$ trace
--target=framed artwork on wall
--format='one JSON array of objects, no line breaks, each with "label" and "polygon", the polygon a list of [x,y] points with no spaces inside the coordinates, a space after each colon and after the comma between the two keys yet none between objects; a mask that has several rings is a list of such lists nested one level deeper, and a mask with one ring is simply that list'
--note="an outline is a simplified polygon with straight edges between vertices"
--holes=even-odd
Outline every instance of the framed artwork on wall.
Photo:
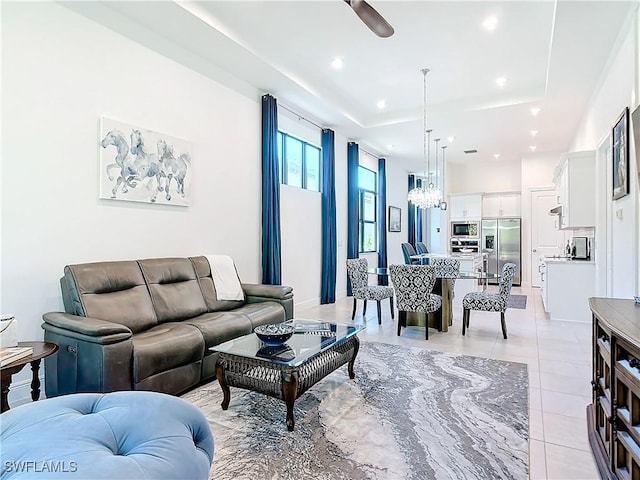
[{"label": "framed artwork on wall", "polygon": [[401,232],[401,208],[389,206],[389,226],[388,228],[389,232]]},{"label": "framed artwork on wall", "polygon": [[102,116],[100,124],[100,188],[99,197],[105,199],[170,205],[189,206],[191,202],[192,150],[190,142],[175,137],[111,119]]},{"label": "framed artwork on wall", "polygon": [[613,128],[612,135],[613,195],[613,201],[623,197],[629,193],[629,110],[626,106],[623,112],[618,119]]}]

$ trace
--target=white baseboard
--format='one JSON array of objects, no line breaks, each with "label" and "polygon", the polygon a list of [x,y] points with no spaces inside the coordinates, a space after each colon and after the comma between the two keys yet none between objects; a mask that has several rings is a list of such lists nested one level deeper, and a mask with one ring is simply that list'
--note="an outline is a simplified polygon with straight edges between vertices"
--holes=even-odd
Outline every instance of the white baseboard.
[{"label": "white baseboard", "polygon": [[320,305],[320,297],[315,297],[317,298],[312,298],[312,299],[297,303],[294,304],[294,310],[300,309],[302,310],[315,306]]},{"label": "white baseboard", "polygon": [[[31,378],[18,381],[12,381],[8,396],[9,407],[14,407],[31,402]],[[40,389],[41,390],[40,399],[46,398],[45,391],[44,377],[43,373],[40,377],[41,386]]]}]

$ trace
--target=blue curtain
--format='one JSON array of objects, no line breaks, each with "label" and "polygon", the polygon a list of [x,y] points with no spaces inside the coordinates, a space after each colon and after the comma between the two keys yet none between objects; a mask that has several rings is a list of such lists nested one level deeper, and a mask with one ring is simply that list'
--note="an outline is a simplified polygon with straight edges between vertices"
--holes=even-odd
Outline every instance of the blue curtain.
[{"label": "blue curtain", "polygon": [[336,206],[335,183],[335,156],[334,131],[327,129],[323,129],[321,137],[322,155],[322,266],[321,289],[321,304],[335,303],[336,269],[337,248],[336,237]]},{"label": "blue curtain", "polygon": [[[416,238],[415,231],[416,233],[415,215],[416,207],[410,202],[408,202],[408,242],[415,247]],[[415,175],[409,175],[408,180],[408,191],[410,191],[414,188],[415,184]]]},{"label": "blue curtain", "polygon": [[[358,177],[359,155],[359,147],[357,143],[353,142],[349,142],[347,152],[348,199],[347,214],[347,259],[359,258],[359,200]],[[350,282],[347,277],[347,295],[351,296],[352,294]]]},{"label": "blue curtain", "polygon": [[[416,217],[416,242],[422,242],[422,227],[423,211],[420,207],[415,207]],[[421,187],[423,183],[423,179],[417,179],[416,181],[417,187]]]},{"label": "blue curtain", "polygon": [[262,284],[281,285],[281,234],[280,223],[279,166],[277,148],[278,121],[277,116],[277,100],[272,96],[268,94],[262,96]]},{"label": "blue curtain", "polygon": [[[387,268],[387,235],[386,237],[387,224],[386,209],[387,211],[386,192],[386,161],[383,157],[378,160],[378,268]],[[378,275],[378,285],[388,285],[388,275]]]}]

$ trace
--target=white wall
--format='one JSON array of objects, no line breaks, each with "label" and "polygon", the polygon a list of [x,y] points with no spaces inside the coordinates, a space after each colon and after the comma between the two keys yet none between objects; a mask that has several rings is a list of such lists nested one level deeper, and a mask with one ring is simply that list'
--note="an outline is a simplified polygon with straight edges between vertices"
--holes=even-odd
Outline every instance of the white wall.
[{"label": "white wall", "polygon": [[447,184],[446,195],[458,193],[481,192],[489,193],[494,192],[519,191],[521,187],[521,167],[519,162],[503,161],[499,160],[485,160],[465,165],[453,163],[449,164],[446,172]]},{"label": "white wall", "polygon": [[408,178],[409,172],[403,167],[392,160],[387,159],[386,163],[387,185],[387,211],[386,213],[388,221],[388,207],[393,206],[401,209],[401,232],[388,232],[388,223],[387,226],[387,259],[388,265],[397,264],[404,264],[404,259],[401,247],[401,244],[407,242],[408,238],[408,206],[407,202],[408,186]]},{"label": "white wall", "polygon": [[[319,304],[321,284],[321,255],[316,254],[322,250],[321,193],[281,184],[280,192],[281,198],[281,239],[282,283],[294,287],[296,308]],[[278,128],[293,136],[321,148],[321,130],[307,121],[291,114],[283,108],[278,108]]]},{"label": "white wall", "polygon": [[[610,276],[605,296],[629,298],[640,293],[640,265],[638,255],[638,239],[640,234],[638,216],[639,208],[638,175],[636,157],[632,141],[630,141],[630,194],[615,201],[611,197],[611,183],[612,160],[610,154],[597,156],[598,163],[596,182],[607,187],[598,191],[597,202],[605,205],[603,215],[599,215],[600,222],[596,227],[598,257],[598,286],[604,283],[602,278],[609,270]],[[599,86],[594,93],[573,141],[572,151],[598,149],[607,152],[606,144],[610,141],[609,137],[611,129],[624,108],[628,106],[631,113],[638,104],[639,94],[638,73],[640,69],[638,31],[638,9],[630,19],[625,29],[621,30],[617,45],[613,49],[606,68],[601,78]],[[604,236],[598,231],[603,228],[608,230]],[[601,262],[607,262],[606,270],[602,268]],[[602,254],[604,248],[606,253]]]}]

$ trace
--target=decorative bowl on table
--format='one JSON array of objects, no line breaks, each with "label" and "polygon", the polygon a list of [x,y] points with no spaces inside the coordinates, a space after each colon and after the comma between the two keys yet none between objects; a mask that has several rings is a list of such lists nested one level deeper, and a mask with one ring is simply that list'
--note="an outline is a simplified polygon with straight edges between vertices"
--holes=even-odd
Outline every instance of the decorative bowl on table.
[{"label": "decorative bowl on table", "polygon": [[261,341],[268,345],[278,345],[282,344],[291,338],[296,328],[290,324],[280,323],[276,324],[264,325],[255,327],[254,331]]}]

